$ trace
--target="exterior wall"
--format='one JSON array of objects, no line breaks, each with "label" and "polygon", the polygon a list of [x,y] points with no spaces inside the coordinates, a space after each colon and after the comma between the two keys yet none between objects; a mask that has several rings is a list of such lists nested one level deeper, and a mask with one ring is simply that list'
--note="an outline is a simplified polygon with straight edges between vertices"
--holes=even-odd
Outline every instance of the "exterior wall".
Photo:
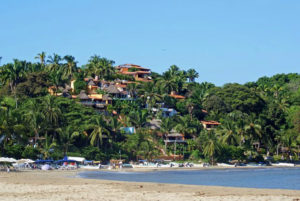
[{"label": "exterior wall", "polygon": [[72,86],[70,86],[72,90],[73,93],[75,89],[74,84],[76,80],[71,80],[71,81],[70,85]]},{"label": "exterior wall", "polygon": [[120,72],[128,72],[128,68],[122,68],[121,67]]}]

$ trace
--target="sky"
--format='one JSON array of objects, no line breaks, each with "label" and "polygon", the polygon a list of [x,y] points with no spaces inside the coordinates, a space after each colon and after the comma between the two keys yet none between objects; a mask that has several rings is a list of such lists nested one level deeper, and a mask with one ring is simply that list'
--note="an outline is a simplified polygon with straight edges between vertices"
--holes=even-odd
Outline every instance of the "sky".
[{"label": "sky", "polygon": [[32,61],[37,54],[44,51],[48,54],[73,55],[80,65],[86,64],[90,56],[97,54],[115,61],[117,65],[127,63],[137,64],[159,73],[166,71],[169,67],[174,64],[185,70],[192,68],[196,69],[199,74],[198,82],[208,81],[220,86],[226,83],[235,82],[243,84],[249,81],[254,81],[263,76],[271,76],[278,73],[300,73],[300,0],[294,0],[172,0],[109,0],[2,0],[0,4],[0,49],[1,65],[12,61],[13,58]]}]

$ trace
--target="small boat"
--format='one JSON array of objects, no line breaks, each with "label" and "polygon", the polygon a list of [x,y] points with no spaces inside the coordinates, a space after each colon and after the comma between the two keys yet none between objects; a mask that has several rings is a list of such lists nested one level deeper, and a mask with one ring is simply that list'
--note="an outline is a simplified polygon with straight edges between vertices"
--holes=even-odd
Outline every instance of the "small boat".
[{"label": "small boat", "polygon": [[95,166],[89,165],[83,165],[85,166],[80,166],[81,169],[85,169],[90,170],[100,169],[100,165]]},{"label": "small boat", "polygon": [[293,167],[296,165],[293,163],[288,163],[280,162],[278,163],[274,163],[270,164],[273,166],[284,167]]},{"label": "small boat", "polygon": [[254,162],[246,164],[247,167],[257,167],[268,166],[264,163],[252,163]]},{"label": "small boat", "polygon": [[237,165],[232,164],[222,163],[217,163],[217,166],[224,167],[234,167]]},{"label": "small boat", "polygon": [[124,164],[123,163],[122,168],[132,168],[134,167],[130,164]]}]

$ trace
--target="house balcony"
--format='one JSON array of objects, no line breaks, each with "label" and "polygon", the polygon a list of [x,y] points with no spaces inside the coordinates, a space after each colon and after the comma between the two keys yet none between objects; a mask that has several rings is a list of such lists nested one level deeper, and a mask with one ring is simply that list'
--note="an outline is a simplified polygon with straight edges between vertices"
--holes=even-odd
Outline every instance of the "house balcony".
[{"label": "house balcony", "polygon": [[163,141],[166,143],[184,143],[187,141],[183,140],[169,140],[167,139]]},{"label": "house balcony", "polygon": [[88,106],[92,106],[96,103],[90,102],[85,101],[80,103],[84,104],[82,105]]}]

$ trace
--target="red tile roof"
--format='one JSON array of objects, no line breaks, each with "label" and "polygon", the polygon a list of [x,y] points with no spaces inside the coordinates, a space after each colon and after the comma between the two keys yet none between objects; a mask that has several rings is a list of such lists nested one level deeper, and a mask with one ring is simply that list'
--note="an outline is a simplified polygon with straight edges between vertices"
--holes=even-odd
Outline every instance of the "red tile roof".
[{"label": "red tile roof", "polygon": [[120,65],[116,67],[117,69],[124,68],[135,68],[139,69],[150,70],[150,69],[145,68],[138,65],[132,64],[124,64]]},{"label": "red tile roof", "polygon": [[116,84],[117,87],[126,88],[127,86],[128,85],[122,84]]},{"label": "red tile roof", "polygon": [[219,125],[222,124],[216,121],[201,121],[202,124],[211,125]]},{"label": "red tile roof", "polygon": [[185,99],[185,97],[180,95],[170,94],[169,96],[174,98],[177,99]]},{"label": "red tile roof", "polygon": [[149,71],[138,71],[132,72],[127,71],[123,72],[120,72],[118,73],[130,75],[143,74],[151,74],[151,72]]}]

